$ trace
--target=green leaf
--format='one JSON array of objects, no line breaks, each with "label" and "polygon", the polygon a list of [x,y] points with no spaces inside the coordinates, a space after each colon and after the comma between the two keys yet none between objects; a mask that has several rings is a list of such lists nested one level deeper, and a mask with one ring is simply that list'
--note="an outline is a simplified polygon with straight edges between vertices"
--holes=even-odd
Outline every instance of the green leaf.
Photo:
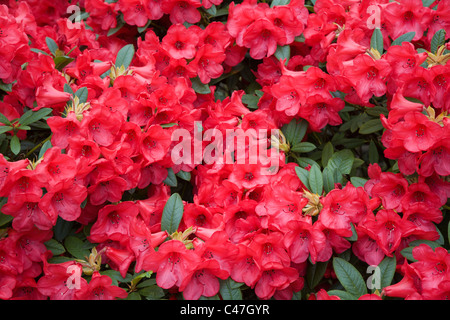
[{"label": "green leaf", "polygon": [[124,66],[125,69],[127,69],[131,63],[133,59],[135,52],[135,50],[133,44],[129,44],[124,46],[124,47],[120,49],[116,57],[115,64],[116,67],[119,67]]},{"label": "green leaf", "polygon": [[350,263],[341,258],[335,257],[333,260],[333,267],[336,275],[339,281],[346,291],[352,295],[358,298],[363,295],[367,293],[367,288],[362,276],[356,268]]},{"label": "green leaf", "polygon": [[172,187],[176,187],[177,185],[177,179],[175,174],[172,168],[168,168],[168,173],[167,178],[162,182],[165,184]]},{"label": "green leaf", "polygon": [[416,34],[417,33],[413,31],[404,34],[400,36],[391,43],[391,46],[400,45],[402,45],[403,42],[411,42],[415,36]]},{"label": "green leaf", "polygon": [[54,236],[57,241],[61,241],[69,234],[74,222],[72,221],[67,221],[63,219],[60,217],[58,217],[57,220],[55,227],[53,229],[54,232]]},{"label": "green leaf", "polygon": [[450,221],[449,221],[448,225],[447,229],[448,227],[447,233],[449,243],[450,241]]},{"label": "green leaf", "polygon": [[321,281],[327,269],[328,261],[324,261],[326,262],[317,262],[314,264],[309,265],[306,276],[307,283],[310,289],[314,289]]},{"label": "green leaf", "polygon": [[415,240],[410,242],[408,247],[407,247],[400,251],[401,254],[407,259],[413,262],[414,262],[418,261],[414,258],[412,253],[414,248],[415,247],[421,244],[425,244],[429,246],[433,249],[440,246],[438,243],[433,241],[421,239],[422,240]]},{"label": "green leaf", "polygon": [[60,71],[75,59],[67,56],[58,56],[54,58],[55,68],[56,69]]},{"label": "green leaf", "polygon": [[357,232],[353,223],[351,221],[350,223],[352,232],[352,236],[346,238],[346,240],[351,241],[357,241],[358,237]]},{"label": "green leaf", "polygon": [[45,142],[42,146],[39,153],[39,159],[43,157],[46,151],[52,147],[51,141],[49,140]]},{"label": "green leaf", "polygon": [[152,21],[153,20],[148,20],[146,24],[142,27],[138,27],[137,29],[139,33],[141,33],[145,31],[150,25]]},{"label": "green leaf", "polygon": [[350,174],[353,164],[354,160],[354,156],[351,150],[345,149],[344,149],[333,154],[331,158],[329,160],[327,165],[333,172],[335,169],[339,169],[340,173],[345,174]]},{"label": "green leaf", "polygon": [[375,49],[381,54],[383,54],[384,50],[383,40],[383,36],[380,29],[376,28],[375,28],[371,38],[371,48]]},{"label": "green leaf", "polygon": [[66,249],[71,255],[77,259],[85,259],[89,256],[90,252],[89,250],[83,248],[84,244],[82,240],[74,236],[67,236],[64,241],[64,245]]},{"label": "green leaf", "polygon": [[306,133],[308,126],[308,122],[302,119],[298,120],[296,119],[292,119],[289,123],[284,125],[281,129],[281,130],[285,136],[286,140],[288,141],[291,146],[293,146],[297,144],[300,144]]},{"label": "green leaf", "polygon": [[74,93],[72,89],[69,84],[65,83],[63,89],[64,87],[64,92],[70,93],[70,94],[74,95]]},{"label": "green leaf", "polygon": [[6,116],[1,113],[0,114],[0,122],[6,125],[10,125],[8,126],[12,125],[10,121]]},{"label": "green leaf", "polygon": [[6,92],[10,92],[12,91],[12,87],[13,83],[5,84],[0,78],[0,89]]},{"label": "green leaf", "polygon": [[445,43],[446,31],[443,29],[439,29],[434,35],[431,41],[430,51],[434,54],[436,54],[438,50],[438,48],[444,45]]},{"label": "green leaf", "polygon": [[17,135],[15,135],[11,137],[10,146],[11,151],[16,155],[20,152],[21,148],[21,144],[19,138],[18,139]]},{"label": "green leaf", "polygon": [[220,285],[220,289],[219,291],[224,301],[225,300],[242,300],[242,293],[240,289],[240,287],[244,284],[242,283],[238,283],[231,279],[232,278],[228,278],[224,280],[219,279]]},{"label": "green leaf", "polygon": [[207,94],[211,93],[210,87],[206,84],[203,84],[200,80],[198,76],[194,78],[191,78],[192,87],[195,92],[199,94]]},{"label": "green leaf", "polygon": [[18,123],[22,126],[31,124],[38,121],[42,119],[53,111],[51,108],[42,108],[37,111],[29,110],[22,115],[18,121]]},{"label": "green leaf", "polygon": [[127,297],[123,300],[141,300],[141,295],[137,292],[132,292],[127,295]]},{"label": "green leaf", "polygon": [[88,94],[88,89],[85,87],[80,87],[74,94],[74,96],[78,97],[80,103],[85,103],[87,102]]},{"label": "green leaf", "polygon": [[301,153],[306,153],[316,149],[316,147],[313,143],[307,142],[301,142],[292,146],[291,151]]},{"label": "green leaf", "polygon": [[322,153],[322,157],[321,162],[322,160],[322,166],[325,168],[327,165],[329,160],[333,154],[334,152],[334,148],[332,143],[331,142],[327,142],[324,147]]},{"label": "green leaf", "polygon": [[50,240],[44,243],[47,249],[51,251],[54,257],[62,254],[66,251],[64,247],[64,246],[54,239],[50,239]]},{"label": "green leaf", "polygon": [[286,45],[284,46],[278,46],[274,54],[276,58],[280,60],[280,61],[285,60],[285,64],[287,64],[290,58],[290,45]]},{"label": "green leaf", "polygon": [[364,187],[365,183],[369,180],[359,177],[351,177],[350,180],[353,186],[356,187]]},{"label": "green leaf", "polygon": [[52,54],[55,55],[56,51],[57,50],[59,49],[58,45],[56,43],[52,38],[46,37],[45,41],[46,41],[47,46]]},{"label": "green leaf", "polygon": [[191,174],[190,172],[186,172],[181,170],[180,171],[176,173],[176,176],[183,180],[188,181],[192,180],[191,179]]},{"label": "green leaf", "polygon": [[359,128],[360,128],[359,131],[360,134],[370,134],[381,130],[384,128],[380,120],[381,119],[372,119],[362,124]]},{"label": "green leaf", "polygon": [[242,103],[246,104],[249,109],[258,109],[258,103],[260,99],[261,98],[257,96],[252,94],[244,94],[242,97]]},{"label": "green leaf", "polygon": [[0,134],[2,134],[9,131],[13,130],[14,129],[10,126],[0,126]]},{"label": "green leaf", "polygon": [[316,194],[321,195],[323,190],[323,178],[322,173],[319,166],[315,165],[311,167],[309,174],[309,180],[310,190],[311,192]]},{"label": "green leaf", "polygon": [[162,231],[166,230],[170,234],[176,232],[183,216],[184,208],[183,202],[180,195],[178,193],[174,193],[167,201],[164,207],[161,220],[161,229]]},{"label": "green leaf", "polygon": [[323,171],[323,175],[324,187],[325,192],[327,193],[334,189],[334,183],[335,185],[334,176],[334,170],[330,169],[330,167],[326,167]]},{"label": "green leaf", "polygon": [[301,181],[308,190],[310,190],[309,181],[309,171],[303,168],[299,167],[295,167],[295,171],[297,175]]},{"label": "green leaf", "polygon": [[274,6],[278,6],[287,5],[290,3],[290,0],[273,0],[271,3],[270,7],[273,8]]},{"label": "green leaf", "polygon": [[369,163],[374,164],[374,163],[378,163],[379,159],[379,156],[376,144],[375,143],[372,139],[369,144]]},{"label": "green leaf", "polygon": [[108,31],[107,35],[108,37],[113,35],[119,31],[119,30],[126,24],[121,21],[118,21],[116,27],[108,30]]},{"label": "green leaf", "polygon": [[217,7],[214,5],[213,5],[209,8],[204,10],[207,12],[207,13],[213,17],[215,17],[217,13]]},{"label": "green leaf", "polygon": [[159,300],[165,296],[165,294],[164,290],[156,285],[151,285],[153,286],[148,286],[138,291],[140,295],[144,296],[147,300]]},{"label": "green leaf", "polygon": [[435,0],[422,0],[423,6],[425,7],[429,7],[435,2],[437,1]]},{"label": "green leaf", "polygon": [[380,279],[381,289],[390,285],[393,279],[394,275],[396,271],[396,258],[394,254],[393,257],[386,257],[380,262],[378,266],[380,269]]},{"label": "green leaf", "polygon": [[36,48],[31,48],[30,51],[37,53],[43,54],[48,56],[52,56],[50,55],[46,52]]},{"label": "green leaf", "polygon": [[331,296],[337,296],[342,300],[357,300],[357,297],[345,291],[341,290],[331,290],[326,293]]}]

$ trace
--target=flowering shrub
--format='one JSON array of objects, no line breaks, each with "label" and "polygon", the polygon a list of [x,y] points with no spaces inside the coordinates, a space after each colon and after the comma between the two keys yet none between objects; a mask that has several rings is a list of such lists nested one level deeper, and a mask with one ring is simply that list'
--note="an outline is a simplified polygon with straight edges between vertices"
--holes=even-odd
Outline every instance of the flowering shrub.
[{"label": "flowering shrub", "polygon": [[0,299],[318,299],[448,299],[450,295],[449,213],[450,176],[450,2],[435,0],[285,0],[232,2],[228,0],[81,0],[74,5],[66,1],[2,1],[0,7],[0,194],[1,198]]}]

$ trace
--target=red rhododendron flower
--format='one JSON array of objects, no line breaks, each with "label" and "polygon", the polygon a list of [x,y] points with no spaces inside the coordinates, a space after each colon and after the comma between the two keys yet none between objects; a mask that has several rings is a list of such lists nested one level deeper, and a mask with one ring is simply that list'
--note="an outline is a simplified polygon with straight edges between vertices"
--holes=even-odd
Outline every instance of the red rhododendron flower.
[{"label": "red rhododendron flower", "polygon": [[114,300],[117,298],[123,298],[127,297],[127,293],[124,289],[114,285],[112,285],[112,280],[109,276],[105,275],[101,275],[97,272],[94,273],[89,284],[85,286],[77,292],[76,296],[78,300]]},{"label": "red rhododendron flower", "polygon": [[151,270],[157,273],[156,282],[162,288],[168,289],[174,286],[180,287],[188,276],[189,277],[193,267],[199,264],[200,258],[191,251],[188,250],[183,243],[177,240],[172,240],[165,242],[160,246],[158,250],[147,256],[143,263],[143,270]]}]

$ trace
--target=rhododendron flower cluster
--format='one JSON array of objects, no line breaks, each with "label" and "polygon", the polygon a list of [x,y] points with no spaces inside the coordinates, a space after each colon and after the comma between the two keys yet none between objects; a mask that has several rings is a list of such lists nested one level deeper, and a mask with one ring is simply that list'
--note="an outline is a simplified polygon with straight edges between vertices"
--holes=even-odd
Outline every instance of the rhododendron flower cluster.
[{"label": "rhododendron flower cluster", "polygon": [[448,299],[450,295],[449,211],[450,179],[450,2],[427,0],[345,0],[200,1],[194,0],[84,0],[72,5],[66,1],[0,1],[0,298],[32,300],[197,299],[325,300]]}]

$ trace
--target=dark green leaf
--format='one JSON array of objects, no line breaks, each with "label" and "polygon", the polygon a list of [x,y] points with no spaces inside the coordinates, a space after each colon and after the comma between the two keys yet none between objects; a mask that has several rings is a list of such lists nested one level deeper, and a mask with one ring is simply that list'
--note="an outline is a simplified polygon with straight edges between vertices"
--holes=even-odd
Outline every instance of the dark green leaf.
[{"label": "dark green leaf", "polygon": [[381,130],[384,128],[380,120],[381,119],[372,119],[362,124],[359,128],[360,128],[359,131],[360,134],[370,134]]},{"label": "dark green leaf", "polygon": [[10,121],[6,116],[1,113],[0,114],[0,122],[6,125],[12,125]]},{"label": "dark green leaf", "polygon": [[55,256],[56,256],[66,252],[64,246],[54,239],[51,239],[44,243],[47,249],[51,251],[54,257]]},{"label": "dark green leaf", "polygon": [[145,31],[150,25],[152,21],[151,20],[147,20],[149,21],[142,27],[138,27],[137,29],[139,33],[141,33]]},{"label": "dark green leaf", "polygon": [[278,46],[274,54],[276,58],[280,60],[280,61],[285,60],[285,64],[287,64],[290,58],[290,45],[286,45],[284,46]]},{"label": "dark green leaf", "polygon": [[115,62],[115,66],[118,67],[124,66],[125,69],[127,69],[131,63],[134,57],[135,51],[133,44],[128,44],[121,48],[118,53]]},{"label": "dark green leaf", "polygon": [[30,51],[37,53],[43,54],[48,56],[52,56],[50,55],[46,52],[39,49],[33,48],[31,48]]},{"label": "dark green leaf", "polygon": [[46,151],[52,147],[51,141],[49,140],[45,142],[42,146],[39,153],[39,159],[43,157]]},{"label": "dark green leaf", "polygon": [[231,279],[232,278],[228,278],[224,280],[219,280],[220,284],[220,291],[219,291],[221,295],[224,300],[242,300],[242,293],[240,289],[240,287],[244,284],[242,283],[238,283]]},{"label": "dark green leaf", "polygon": [[373,33],[371,39],[371,48],[375,49],[381,54],[383,54],[384,51],[383,46],[384,48],[383,41],[383,36],[380,29],[376,28]]},{"label": "dark green leaf", "polygon": [[306,276],[307,283],[310,289],[314,289],[321,281],[327,269],[328,261],[324,261],[326,262],[317,262],[314,264],[309,265]]},{"label": "dark green leaf", "polygon": [[290,3],[290,0],[273,0],[271,3],[270,7],[273,8],[274,6],[278,6],[287,5]]},{"label": "dark green leaf", "polygon": [[357,297],[345,291],[341,290],[331,290],[326,293],[331,296],[337,296],[342,300],[357,300]]},{"label": "dark green leaf", "polygon": [[167,178],[162,182],[165,184],[172,187],[176,187],[177,185],[177,179],[175,174],[172,168],[168,168],[168,173]]},{"label": "dark green leaf", "polygon": [[439,29],[434,35],[431,41],[431,45],[430,50],[433,54],[436,54],[438,50],[438,48],[444,45],[445,43],[446,31],[443,29]]},{"label": "dark green leaf", "polygon": [[299,142],[301,143],[294,144],[291,148],[290,150],[294,152],[302,153],[306,153],[314,150],[316,147],[313,143],[307,142]]},{"label": "dark green leaf", "polygon": [[329,160],[327,165],[333,172],[335,169],[339,169],[340,173],[345,174],[350,174],[353,164],[354,160],[354,156],[351,150],[345,149],[344,149],[333,154],[331,158]]},{"label": "dark green leaf", "polygon": [[161,288],[156,285],[152,285],[154,286],[149,286],[142,289],[138,291],[140,295],[144,296],[147,300],[159,300],[165,296],[165,293],[162,288]]},{"label": "dark green leaf", "polygon": [[380,269],[380,275],[381,289],[390,285],[396,271],[396,258],[394,254],[393,257],[386,257],[382,260],[378,266]]},{"label": "dark green leaf", "polygon": [[321,195],[323,190],[323,178],[322,173],[319,166],[315,165],[311,167],[309,174],[309,180],[310,190],[311,192],[316,194]]},{"label": "dark green leaf", "polygon": [[402,45],[403,42],[411,42],[415,36],[416,34],[417,33],[413,31],[404,34],[400,36],[391,43],[391,46],[400,45]]},{"label": "dark green leaf", "polygon": [[212,92],[207,84],[203,84],[198,77],[194,77],[196,78],[191,78],[192,87],[195,92],[201,94],[208,94]]},{"label": "dark green leaf", "polygon": [[67,221],[59,217],[58,218],[55,227],[53,228],[55,239],[60,242],[69,234],[74,222],[72,221]]},{"label": "dark green leaf", "polygon": [[181,221],[183,215],[184,209],[183,201],[178,193],[174,193],[167,201],[164,207],[161,220],[161,229],[162,231],[166,230],[170,234],[176,232]]},{"label": "dark green leaf", "polygon": [[353,186],[356,187],[364,187],[365,183],[369,180],[359,177],[351,177],[350,180]]},{"label": "dark green leaf", "polygon": [[117,24],[115,28],[109,29],[107,35],[108,37],[113,35],[119,31],[119,30],[126,24],[121,21],[117,22]]},{"label": "dark green leaf", "polygon": [[374,141],[372,140],[371,139],[369,146],[369,163],[374,164],[374,163],[378,163],[379,159],[379,156],[377,147]]},{"label": "dark green leaf", "polygon": [[423,6],[425,7],[429,7],[434,3],[437,1],[435,0],[422,0]]},{"label": "dark green leaf", "polygon": [[17,135],[15,135],[11,137],[10,146],[11,151],[16,155],[20,152],[21,148],[21,144],[19,138],[18,139]]},{"label": "dark green leaf", "polygon": [[286,140],[288,141],[291,146],[301,143],[306,133],[308,126],[308,122],[302,119],[300,120],[292,119],[289,123],[284,125],[281,129],[281,130],[285,136]]},{"label": "dark green leaf", "polygon": [[74,93],[72,89],[69,84],[65,83],[64,86],[64,92],[70,93],[70,94],[74,95]]},{"label": "dark green leaf", "polygon": [[89,255],[90,254],[89,250],[83,248],[84,244],[82,240],[74,236],[67,236],[64,241],[64,245],[67,251],[74,257],[78,259],[86,259]]},{"label": "dark green leaf", "polygon": [[181,170],[180,171],[176,173],[176,176],[183,180],[188,181],[192,180],[191,179],[191,174],[190,172],[186,172]]},{"label": "dark green leaf", "polygon": [[242,102],[247,105],[248,108],[251,109],[257,109],[258,107],[258,103],[260,99],[261,98],[252,94],[246,94],[242,96]]},{"label": "dark green leaf", "polygon": [[309,171],[303,168],[299,167],[295,167],[295,171],[297,175],[301,181],[308,190],[310,190],[309,181]]},{"label": "dark green leaf", "polygon": [[356,241],[358,238],[357,232],[353,223],[350,223],[352,232],[352,236],[351,237],[347,237],[346,240],[351,241]]},{"label": "dark green leaf", "polygon": [[332,143],[331,142],[327,142],[324,147],[322,153],[322,157],[321,162],[322,160],[322,166],[325,168],[327,165],[329,160],[333,154],[334,152],[334,148]]},{"label": "dark green leaf", "polygon": [[56,69],[61,71],[61,70],[74,60],[75,59],[67,56],[58,56],[54,58],[55,68]]},{"label": "dark green leaf", "polygon": [[38,121],[42,119],[53,111],[51,108],[43,108],[36,111],[30,110],[29,110],[22,115],[18,121],[19,124],[24,125],[28,125]]},{"label": "dark green leaf", "polygon": [[356,268],[350,263],[341,258],[335,257],[333,260],[333,267],[336,275],[339,281],[346,291],[352,295],[358,298],[363,295],[367,293],[367,289],[366,284],[362,276]]},{"label": "dark green leaf", "polygon": [[334,179],[334,170],[330,169],[330,167],[326,167],[323,171],[324,189],[326,193],[327,193],[334,189],[335,182]]},{"label": "dark green leaf", "polygon": [[88,98],[88,89],[85,87],[80,87],[74,94],[74,96],[78,97],[80,103],[86,103]]},{"label": "dark green leaf", "polygon": [[12,91],[12,87],[13,83],[5,84],[0,78],[0,90],[2,90],[6,92],[10,92]]},{"label": "dark green leaf", "polygon": [[10,126],[0,126],[0,134],[2,134],[9,131],[13,130],[14,129]]},{"label": "dark green leaf", "polygon": [[55,41],[52,39],[48,37],[47,36],[45,40],[47,45],[47,46],[52,54],[55,55],[56,52],[59,48]]}]

